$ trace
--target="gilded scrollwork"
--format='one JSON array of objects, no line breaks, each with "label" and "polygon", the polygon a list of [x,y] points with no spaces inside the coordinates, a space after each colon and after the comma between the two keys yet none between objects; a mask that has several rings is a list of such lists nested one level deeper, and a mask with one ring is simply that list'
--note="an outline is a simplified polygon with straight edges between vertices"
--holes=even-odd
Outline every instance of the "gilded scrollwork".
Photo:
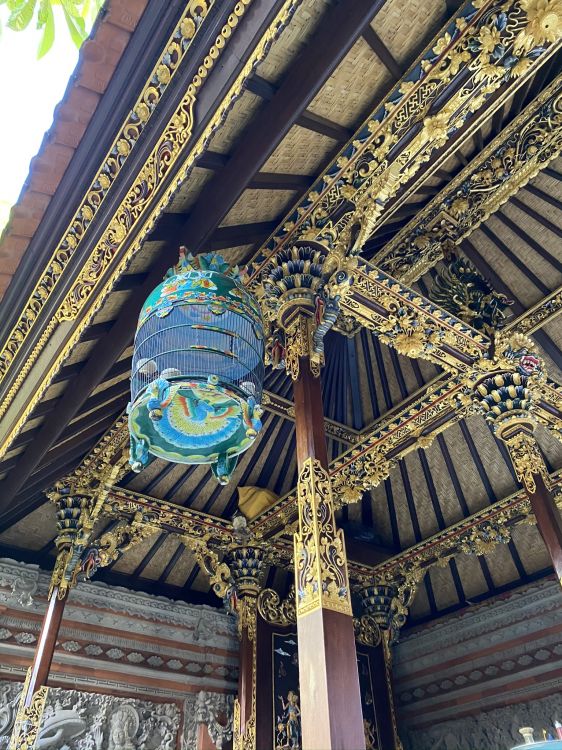
[{"label": "gilded scrollwork", "polygon": [[309,458],[305,461],[299,476],[298,486],[299,530],[294,536],[295,556],[295,579],[297,616],[302,617],[320,608],[333,610],[351,615],[351,604],[344,539],[342,530],[337,530],[334,513],[334,504],[330,478],[328,472],[323,468],[318,460]]},{"label": "gilded scrollwork", "polygon": [[502,438],[506,445],[518,479],[529,493],[533,494],[537,491],[536,476],[541,476],[547,487],[551,486],[551,481],[544,457],[533,434],[525,429],[516,429],[513,433]]},{"label": "gilded scrollwork", "polygon": [[208,544],[208,536],[200,539],[185,538],[185,542],[188,548],[192,553],[197,562],[209,577],[210,583],[214,592],[219,598],[224,599],[229,595],[233,588],[233,581],[231,571],[227,563],[223,561],[221,561],[217,552],[210,548]]},{"label": "gilded scrollwork", "polygon": [[9,750],[34,750],[40,729],[48,694],[48,687],[44,686],[39,688],[33,693],[31,700],[27,701],[29,683],[31,678],[32,669],[30,667],[27,672],[26,678],[22,692],[14,725],[10,740]]},{"label": "gilded scrollwork", "polygon": [[508,544],[511,539],[511,533],[506,523],[509,518],[507,513],[495,518],[493,522],[486,522],[473,527],[460,537],[457,546],[458,550],[463,553],[471,555],[485,555],[491,553],[498,544]]},{"label": "gilded scrollwork", "polygon": [[341,301],[341,309],[345,314],[355,318],[365,326],[376,333],[383,343],[393,346],[401,354],[415,358],[421,357],[430,360],[450,372],[467,371],[470,367],[469,362],[479,359],[485,354],[490,341],[458,318],[404,286],[365,261],[361,261],[354,274],[354,282],[349,292]]},{"label": "gilded scrollwork", "polygon": [[41,277],[26,304],[23,312],[0,356],[0,376],[4,376],[19,348],[18,344],[34,324],[40,311],[57,285],[71,259],[77,251],[116,180],[181,64],[189,51],[200,27],[216,0],[188,0],[181,17],[163,48],[160,58],[155,65],[138,98],[128,114],[95,176],[85,193],[81,203],[54,252]]},{"label": "gilded scrollwork", "polygon": [[354,617],[353,622],[356,641],[366,646],[377,647],[381,642],[382,634],[381,629],[375,618],[371,615],[365,613],[358,617]]},{"label": "gilded scrollwork", "polygon": [[[490,97],[503,88],[506,92],[531,74],[537,58],[550,53],[549,46],[557,43],[561,34],[557,7],[552,13],[552,32],[546,40],[543,33],[529,33],[538,26],[530,0],[508,0],[502,3],[485,1],[466,5],[428,49],[381,106],[376,110],[289,216],[284,225],[254,257],[252,283],[257,283],[261,271],[270,256],[300,238],[320,241],[331,247],[354,253],[359,252],[366,238],[378,227],[384,216],[387,203],[401,191],[430,160],[435,151],[446,146],[461,127],[478,119],[478,113]],[[443,95],[455,76],[464,81],[447,99]],[[444,101],[436,112],[435,102]]]},{"label": "gilded scrollwork", "polygon": [[557,78],[543,93],[498,136],[409,223],[374,257],[374,264],[406,284],[412,284],[457,244],[472,232],[559,154],[562,147],[562,110],[560,102],[562,82]]},{"label": "gilded scrollwork", "polygon": [[295,590],[292,586],[287,596],[282,600],[278,593],[274,590],[269,588],[263,589],[260,593],[257,600],[258,610],[263,619],[270,624],[285,626],[296,622]]},{"label": "gilded scrollwork", "polygon": [[[373,580],[393,584],[398,588],[402,586],[413,592],[431,566],[446,564],[451,557],[461,552],[476,555],[487,554],[495,548],[496,544],[507,544],[511,538],[511,529],[513,525],[535,523],[526,491],[522,488],[508,497],[489,506],[388,560],[371,568],[352,562],[348,564],[350,576],[354,582],[354,588],[370,586]],[[562,474],[559,472],[550,478],[557,505],[562,506],[562,492],[558,492],[562,478]]]}]

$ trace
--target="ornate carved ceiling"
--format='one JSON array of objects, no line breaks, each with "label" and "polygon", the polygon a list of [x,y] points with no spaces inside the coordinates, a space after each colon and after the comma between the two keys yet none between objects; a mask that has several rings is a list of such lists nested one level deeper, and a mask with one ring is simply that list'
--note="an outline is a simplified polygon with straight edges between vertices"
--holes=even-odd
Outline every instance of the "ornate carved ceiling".
[{"label": "ornate carved ceiling", "polygon": [[[68,228],[54,236],[32,278],[17,278],[21,303],[10,309],[1,338],[0,544],[13,549],[25,533],[35,560],[51,565],[53,531],[42,491],[55,479],[73,469],[120,414],[127,401],[132,332],[141,301],[174,258],[179,238],[192,249],[217,248],[236,261],[253,259],[254,280],[269,254],[297,236],[332,240],[353,212],[361,216],[362,260],[344,310],[351,336],[333,332],[327,337],[323,381],[331,472],[343,499],[339,519],[346,532],[356,576],[373,574],[359,563],[391,558],[378,572],[402,569],[412,553],[423,559],[427,548],[460,549],[500,511],[519,521],[517,485],[504,451],[483,423],[458,405],[464,378],[490,341],[427,300],[444,248],[456,243],[496,289],[515,300],[507,330],[532,334],[550,366],[551,381],[543,386],[540,414],[544,426],[560,426],[559,333],[555,320],[562,306],[562,262],[559,251],[561,211],[559,37],[537,39],[520,2],[476,1],[451,16],[451,3],[407,1],[409,17],[416,14],[416,39],[404,27],[404,0],[358,4],[279,0],[260,10],[247,0],[230,8],[210,8],[204,20],[195,19],[189,2],[161,39],[161,59],[154,58],[145,71],[146,84],[122,102],[123,127],[108,143],[108,158],[86,171],[90,185],[79,191],[67,188]],[[169,509],[171,520],[106,575],[131,576],[183,598],[209,587],[173,524],[207,524],[227,535],[239,485],[268,486],[282,500],[253,524],[259,534],[275,536],[279,555],[284,556],[286,524],[294,519],[295,465],[291,383],[282,372],[268,373],[264,431],[241,461],[231,487],[214,486],[204,467],[184,467],[156,461],[137,477],[125,474],[112,496],[131,512],[132,503],[150,504],[150,497],[190,509]],[[536,573],[546,562],[527,553],[529,526],[517,526],[492,576],[483,556],[459,566],[444,550],[439,571],[462,604],[464,587],[480,575],[478,597]],[[432,341],[400,343],[393,327],[392,305],[407,309],[431,331]],[[431,572],[419,594],[419,617],[456,604],[449,595],[443,608],[432,593]],[[544,432],[542,441],[553,471],[562,467],[562,448]],[[316,56],[315,75],[303,76],[311,54]],[[283,574],[272,569],[270,579],[284,586]],[[349,479],[363,476],[369,463],[369,483]]]}]

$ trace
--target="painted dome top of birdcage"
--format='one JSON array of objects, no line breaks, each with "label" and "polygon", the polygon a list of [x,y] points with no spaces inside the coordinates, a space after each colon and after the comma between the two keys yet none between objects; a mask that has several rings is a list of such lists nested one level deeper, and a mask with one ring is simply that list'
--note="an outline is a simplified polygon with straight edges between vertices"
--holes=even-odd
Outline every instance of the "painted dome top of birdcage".
[{"label": "painted dome top of birdcage", "polygon": [[255,323],[260,327],[260,312],[254,299],[245,289],[242,284],[243,274],[237,266],[231,268],[221,255],[215,253],[201,254],[194,257],[186,252],[185,248],[180,248],[180,262],[168,271],[162,283],[153,290],[146,300],[142,308],[138,324],[139,329],[153,314],[164,319],[176,305],[206,305],[214,312],[220,313],[227,310],[253,318]]}]

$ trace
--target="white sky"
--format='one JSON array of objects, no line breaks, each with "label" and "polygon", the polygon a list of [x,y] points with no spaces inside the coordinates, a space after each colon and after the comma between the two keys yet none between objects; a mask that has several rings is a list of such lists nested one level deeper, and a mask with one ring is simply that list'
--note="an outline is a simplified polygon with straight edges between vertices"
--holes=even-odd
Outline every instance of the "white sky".
[{"label": "white sky", "polygon": [[[0,66],[2,85],[2,101],[0,121],[0,233],[7,222],[10,208],[17,200],[29,171],[30,160],[38,151],[44,134],[52,125],[54,108],[61,99],[78,59],[78,52],[67,31],[64,19],[55,14],[55,39],[52,49],[41,59],[37,61],[37,51],[42,32],[37,31],[33,21],[23,32],[13,32],[4,25],[0,36]],[[61,9],[54,7],[55,12]]]}]

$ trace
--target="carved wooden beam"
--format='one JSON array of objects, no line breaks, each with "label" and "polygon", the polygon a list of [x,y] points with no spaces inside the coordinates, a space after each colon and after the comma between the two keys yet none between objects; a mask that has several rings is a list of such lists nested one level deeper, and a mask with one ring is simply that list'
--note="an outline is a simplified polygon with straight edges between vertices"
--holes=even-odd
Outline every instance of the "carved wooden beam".
[{"label": "carved wooden beam", "polygon": [[436,196],[374,257],[373,263],[406,284],[411,284],[443,257],[443,248],[451,243],[456,244],[469,235],[484,221],[560,154],[562,147],[562,112],[560,108],[560,96],[562,92],[562,75],[558,75],[549,87]]},{"label": "carved wooden beam", "polygon": [[[519,523],[533,523],[529,502],[525,490],[518,490],[510,495],[379,564],[367,565],[350,560],[348,564],[350,575],[355,585],[365,585],[375,580],[392,581],[407,578],[413,573],[447,561],[451,556],[464,552],[470,554],[488,554],[497,543],[507,543],[511,537],[509,527]],[[144,525],[153,529],[181,535],[189,547],[189,541],[200,542],[217,549],[225,549],[234,542],[232,523],[223,519],[117,487],[108,487],[105,511],[115,517],[142,516]],[[272,540],[270,552],[280,563],[290,567],[292,563],[292,541],[289,537]],[[562,471],[558,471],[550,477],[555,488],[562,488]],[[557,489],[557,504],[562,507],[562,491]]]},{"label": "carved wooden beam", "polygon": [[353,273],[353,281],[347,294],[343,296],[340,303],[341,313],[375,332],[382,342],[395,348],[402,354],[410,357],[426,359],[448,371],[456,370],[463,372],[469,370],[475,361],[486,353],[490,343],[489,339],[440,307],[397,281],[366,261],[361,260]]},{"label": "carved wooden beam", "polygon": [[[408,577],[413,572],[419,570],[427,571],[431,566],[446,563],[450,557],[460,553],[479,555],[490,553],[497,543],[507,543],[511,538],[510,527],[520,523],[535,523],[526,491],[521,489],[487,507],[377,565],[370,567],[349,562],[349,570],[355,581],[365,584],[375,579],[390,581]],[[550,477],[555,490],[558,506],[562,508],[562,470]]]},{"label": "carved wooden beam", "polygon": [[[426,179],[454,149],[461,134],[467,137],[525,81],[561,44],[559,36],[552,40],[534,38],[528,18],[520,3],[509,0],[499,4],[485,0],[462,6],[457,18],[451,21],[380,106],[376,109],[285,221],[253,258],[250,286],[258,284],[262,270],[272,255],[298,239],[340,242],[343,234],[356,224],[361,226],[355,241],[360,246],[387,217],[386,207],[406,186],[422,176]],[[496,47],[503,52],[498,58]]]},{"label": "carved wooden beam", "polygon": [[[300,0],[291,0],[262,4],[247,0],[237,4],[216,2],[203,3],[203,11],[186,1],[183,15],[163,47],[160,58],[116,137],[110,152],[82,197],[77,212],[62,236],[56,238],[51,257],[41,270],[30,296],[22,302],[0,344],[0,417],[5,417],[6,431],[0,443],[0,456],[4,455],[95,316],[170,202],[179,184],[185,182],[213,135],[221,126],[227,113],[244,91],[247,80],[258,63],[265,58],[271,44],[290,21]],[[41,364],[41,377],[24,405],[14,406],[14,399],[55,333],[58,338],[49,362]],[[236,65],[217,65],[234,36],[239,40],[241,56]],[[163,96],[178,70],[182,71],[182,98]],[[160,133],[158,140],[140,138],[149,120],[150,128]],[[129,179],[121,182],[116,193],[115,180],[126,165]],[[202,104],[200,95],[203,88],[206,92]],[[129,160],[134,151],[134,168]]]},{"label": "carved wooden beam", "polygon": [[234,541],[234,536],[231,522],[227,520],[198,511],[154,498],[140,493],[111,485],[107,490],[107,497],[103,511],[113,516],[130,516],[138,513],[142,514],[144,524],[156,530],[179,534],[185,539],[202,540],[211,545],[220,546],[226,546]]},{"label": "carved wooden beam", "polygon": [[531,308],[527,312],[508,324],[505,329],[507,332],[518,332],[526,335],[530,335],[540,329],[541,327],[555,319],[562,311],[562,287],[560,287],[541,300]]},{"label": "carved wooden beam", "polygon": [[[264,409],[272,413],[294,422],[295,420],[294,403],[269,391],[264,391],[262,398],[262,405]],[[352,445],[356,443],[360,440],[361,432],[347,426],[337,421],[326,418],[324,420],[326,434],[338,441]]]},{"label": "carved wooden beam", "polygon": [[[332,479],[337,489],[336,494],[341,503],[354,502],[360,499],[362,486],[366,480],[373,486],[387,477],[395,462],[413,450],[428,447],[439,432],[468,415],[468,405],[463,405],[462,400],[464,387],[462,375],[444,375],[430,383],[426,389],[374,423],[363,434],[362,440],[333,461],[330,468]],[[296,492],[291,492],[279,500],[276,504],[252,521],[251,526],[254,533],[261,537],[275,537],[283,534],[287,524],[293,523],[297,517]],[[561,387],[548,380],[538,386],[536,414],[538,421],[562,435]],[[560,313],[560,293],[554,293],[511,323],[506,334],[527,330],[527,316],[531,322],[529,329],[535,331]]]}]

